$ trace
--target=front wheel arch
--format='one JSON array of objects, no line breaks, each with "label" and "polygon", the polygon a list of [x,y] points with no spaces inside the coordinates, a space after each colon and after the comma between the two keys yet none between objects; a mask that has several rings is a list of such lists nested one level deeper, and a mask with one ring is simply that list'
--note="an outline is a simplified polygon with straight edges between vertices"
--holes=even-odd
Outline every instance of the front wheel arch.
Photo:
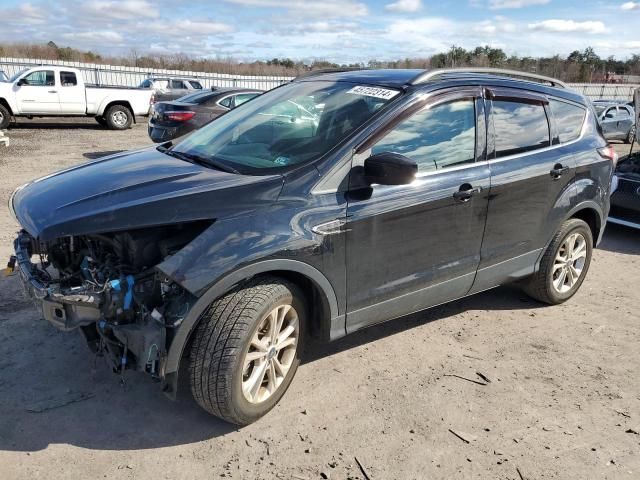
[{"label": "front wheel arch", "polygon": [[[162,369],[165,393],[173,399],[177,395],[178,373],[183,355],[187,350],[188,345],[202,315],[211,303],[242,283],[262,275],[280,277],[297,285],[307,297],[310,306],[321,305],[321,308],[311,314],[312,334],[325,339],[334,339],[345,335],[344,316],[339,314],[337,296],[329,280],[315,267],[300,261],[287,259],[275,259],[258,262],[238,269],[213,284],[195,303],[178,329],[167,353],[167,359]],[[315,303],[316,298],[320,303]]]}]

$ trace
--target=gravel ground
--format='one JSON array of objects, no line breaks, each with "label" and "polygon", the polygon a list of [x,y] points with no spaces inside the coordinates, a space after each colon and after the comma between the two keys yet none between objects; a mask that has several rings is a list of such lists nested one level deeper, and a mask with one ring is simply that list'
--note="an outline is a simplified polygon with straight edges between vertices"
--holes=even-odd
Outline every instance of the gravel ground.
[{"label": "gravel ground", "polygon": [[[166,399],[149,377],[127,372],[123,387],[102,361],[95,362],[77,334],[59,332],[39,318],[14,276],[0,280],[0,471],[2,479],[52,479],[120,478],[365,479],[358,460],[372,479],[640,479],[640,348],[640,291],[637,278],[640,265],[640,232],[609,226],[581,291],[568,303],[555,307],[543,307],[512,288],[503,287],[363,331],[330,345],[312,345],[285,398],[266,418],[239,430],[203,413],[189,397],[188,385],[183,385],[177,403]],[[4,206],[12,189],[26,181],[107,152],[149,145],[144,123],[126,132],[105,131],[90,121],[24,122],[7,132],[13,145],[0,151],[0,201]],[[8,257],[16,226],[4,207],[0,208],[0,260]],[[619,152],[628,152],[628,146],[619,145]]]}]

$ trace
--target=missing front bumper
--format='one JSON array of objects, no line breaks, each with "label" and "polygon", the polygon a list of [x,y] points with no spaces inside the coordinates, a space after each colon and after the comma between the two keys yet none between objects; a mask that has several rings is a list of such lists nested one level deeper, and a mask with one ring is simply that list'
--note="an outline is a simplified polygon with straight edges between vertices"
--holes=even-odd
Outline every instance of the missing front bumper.
[{"label": "missing front bumper", "polygon": [[68,331],[97,322],[100,318],[100,306],[102,299],[100,295],[80,293],[62,294],[44,284],[33,272],[37,272],[37,266],[31,262],[31,253],[34,240],[27,232],[21,232],[14,242],[17,269],[20,275],[25,292],[34,302],[36,306],[42,313],[43,318],[60,330]]}]

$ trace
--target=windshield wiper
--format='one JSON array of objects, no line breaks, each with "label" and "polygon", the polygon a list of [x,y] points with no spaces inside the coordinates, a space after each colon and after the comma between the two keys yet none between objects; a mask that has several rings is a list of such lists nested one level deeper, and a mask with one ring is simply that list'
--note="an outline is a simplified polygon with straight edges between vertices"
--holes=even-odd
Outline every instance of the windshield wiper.
[{"label": "windshield wiper", "polygon": [[194,154],[183,152],[176,151],[171,149],[161,150],[161,152],[166,154],[180,159],[203,165],[212,167],[219,170],[229,173],[240,174],[239,171],[215,159]]}]

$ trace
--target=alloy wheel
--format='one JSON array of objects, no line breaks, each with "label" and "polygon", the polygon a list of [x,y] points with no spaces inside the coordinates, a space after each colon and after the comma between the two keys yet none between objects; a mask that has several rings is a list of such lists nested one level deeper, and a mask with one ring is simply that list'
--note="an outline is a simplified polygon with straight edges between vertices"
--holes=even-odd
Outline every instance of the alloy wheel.
[{"label": "alloy wheel", "polygon": [[121,127],[126,125],[128,121],[128,117],[126,113],[120,110],[118,110],[112,114],[112,117],[113,123]]},{"label": "alloy wheel", "polygon": [[247,401],[254,404],[263,402],[273,395],[283,382],[295,359],[299,336],[299,320],[297,312],[291,305],[285,304],[276,307],[261,321],[250,342],[248,350],[245,354],[243,362],[242,392]]},{"label": "alloy wheel", "polygon": [[560,246],[556,255],[553,268],[552,279],[553,286],[556,291],[563,294],[569,291],[576,285],[582,274],[586,263],[587,255],[587,242],[583,235],[579,233],[574,233],[567,236]]}]

